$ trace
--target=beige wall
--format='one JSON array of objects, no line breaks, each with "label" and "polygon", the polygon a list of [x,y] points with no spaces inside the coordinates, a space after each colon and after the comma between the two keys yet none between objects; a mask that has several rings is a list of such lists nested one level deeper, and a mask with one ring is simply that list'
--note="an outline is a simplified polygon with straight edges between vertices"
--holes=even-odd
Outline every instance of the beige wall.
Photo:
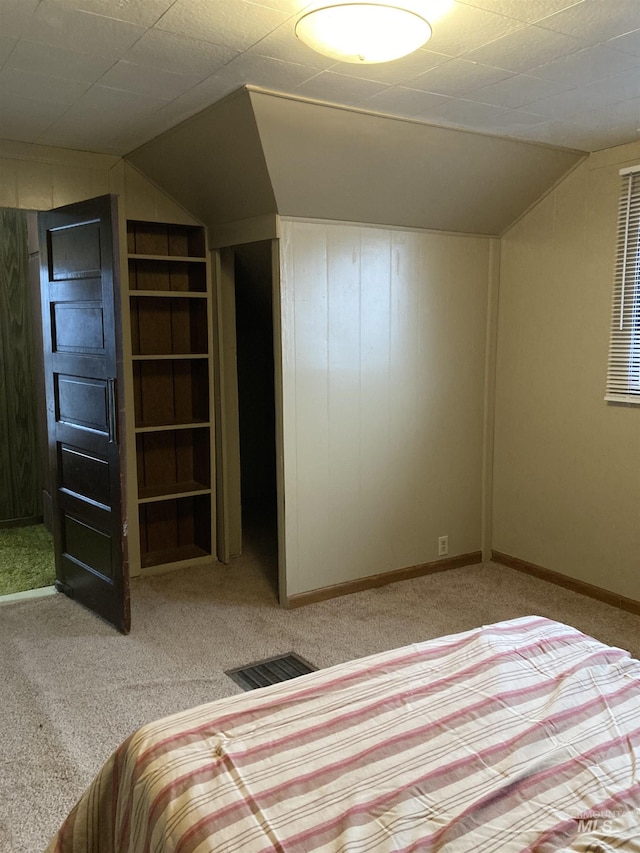
[{"label": "beige wall", "polygon": [[281,298],[287,590],[288,596],[366,576],[437,560],[437,537],[448,534],[451,556],[478,550],[481,544],[482,441],[485,341],[490,241],[485,238],[284,219],[281,224]]},{"label": "beige wall", "polygon": [[17,142],[0,141],[0,207],[43,210],[85,198],[95,197],[110,192],[109,177],[110,170],[119,162],[117,157],[87,153]]},{"label": "beige wall", "polygon": [[607,405],[604,401],[620,168],[640,162],[640,143],[594,153],[507,233],[502,240],[496,389],[493,548],[508,554],[640,601],[640,408]]},{"label": "beige wall", "polygon": [[193,217],[130,165],[114,156],[15,142],[0,140],[0,207],[40,210],[44,210],[109,193],[117,194],[126,201],[126,217],[140,219],[181,222],[194,222]]}]

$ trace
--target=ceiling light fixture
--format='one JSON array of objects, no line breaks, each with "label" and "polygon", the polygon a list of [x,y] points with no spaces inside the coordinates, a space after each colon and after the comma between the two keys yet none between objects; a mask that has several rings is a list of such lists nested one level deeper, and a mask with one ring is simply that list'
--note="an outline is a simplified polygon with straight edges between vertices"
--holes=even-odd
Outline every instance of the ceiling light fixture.
[{"label": "ceiling light fixture", "polygon": [[387,62],[400,58],[418,49],[431,37],[432,30],[428,21],[415,12],[397,4],[362,3],[354,2],[320,7],[307,12],[296,22],[295,33],[303,42],[316,51],[340,61],[364,64]]}]

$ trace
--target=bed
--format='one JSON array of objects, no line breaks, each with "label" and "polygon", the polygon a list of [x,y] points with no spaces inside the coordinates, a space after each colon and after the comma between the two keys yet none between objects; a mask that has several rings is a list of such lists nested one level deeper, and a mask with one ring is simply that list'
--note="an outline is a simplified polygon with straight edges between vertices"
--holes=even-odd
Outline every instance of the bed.
[{"label": "bed", "polygon": [[252,853],[278,850],[283,853],[393,851],[446,851],[452,853],[579,851],[592,853],[640,851],[640,663],[623,650],[607,646],[567,625],[534,616],[502,622],[356,660],[269,687],[233,696],[148,724],[131,735],[108,760],[47,848],[48,853]]}]

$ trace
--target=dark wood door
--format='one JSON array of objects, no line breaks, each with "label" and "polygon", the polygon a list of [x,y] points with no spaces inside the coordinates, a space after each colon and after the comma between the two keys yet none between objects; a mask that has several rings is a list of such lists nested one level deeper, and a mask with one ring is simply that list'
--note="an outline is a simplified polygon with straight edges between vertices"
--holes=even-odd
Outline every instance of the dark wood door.
[{"label": "dark wood door", "polygon": [[53,521],[58,589],[89,608],[126,634],[130,628],[129,583],[123,524],[123,493],[119,433],[118,396],[121,374],[119,267],[116,198],[105,196],[39,214],[39,229],[49,456],[53,494]]}]

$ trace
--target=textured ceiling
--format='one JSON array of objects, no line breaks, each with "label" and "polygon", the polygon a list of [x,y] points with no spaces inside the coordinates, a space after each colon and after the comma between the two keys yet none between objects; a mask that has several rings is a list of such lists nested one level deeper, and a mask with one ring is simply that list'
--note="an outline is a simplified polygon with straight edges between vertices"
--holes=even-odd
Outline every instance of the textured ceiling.
[{"label": "textured ceiling", "polygon": [[118,154],[127,153],[245,84],[302,97],[425,122],[591,151],[640,138],[640,0],[444,0],[410,0],[432,19],[433,37],[422,50],[394,63],[365,66],[341,64],[315,53],[295,39],[294,24],[299,13],[313,4],[303,0],[0,0],[0,138]]}]

